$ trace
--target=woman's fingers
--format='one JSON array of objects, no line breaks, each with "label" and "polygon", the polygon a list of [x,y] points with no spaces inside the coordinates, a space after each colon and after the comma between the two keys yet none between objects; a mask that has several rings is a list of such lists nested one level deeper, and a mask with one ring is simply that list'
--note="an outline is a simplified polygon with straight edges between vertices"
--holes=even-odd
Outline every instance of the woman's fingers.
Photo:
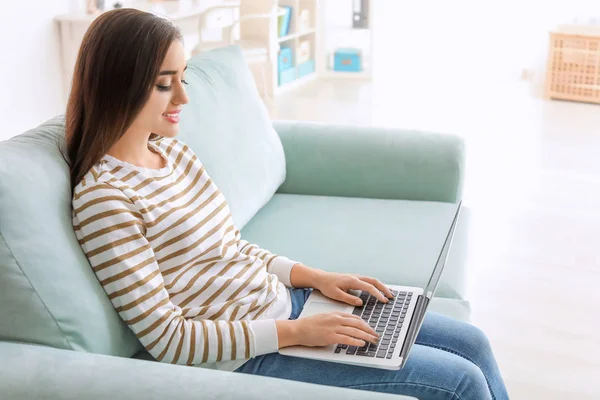
[{"label": "woman's fingers", "polygon": [[394,297],[389,288],[377,279],[370,277],[363,276],[359,276],[358,278],[371,284],[384,293],[388,298],[392,298]]},{"label": "woman's fingers", "polygon": [[360,347],[364,346],[367,343],[363,340],[352,337],[342,334],[336,334],[333,339],[334,343],[345,344]]},{"label": "woman's fingers", "polygon": [[355,338],[364,340],[373,343],[377,343],[379,339],[378,337],[370,334],[360,329],[348,326],[342,326],[337,333],[341,334]]},{"label": "woman's fingers", "polygon": [[351,294],[346,292],[341,289],[338,289],[338,299],[346,303],[354,306],[358,306],[362,305],[362,300],[359,298]]},{"label": "woman's fingers", "polygon": [[341,326],[348,326],[360,329],[364,331],[369,334],[373,335],[378,336],[377,332],[372,328],[364,321],[359,317],[352,314],[340,313],[342,319],[340,323]]},{"label": "woman's fingers", "polygon": [[359,286],[355,289],[359,289],[370,293],[374,296],[380,301],[385,303],[389,300],[372,284],[365,281],[360,278],[358,278],[357,285],[355,286]]}]

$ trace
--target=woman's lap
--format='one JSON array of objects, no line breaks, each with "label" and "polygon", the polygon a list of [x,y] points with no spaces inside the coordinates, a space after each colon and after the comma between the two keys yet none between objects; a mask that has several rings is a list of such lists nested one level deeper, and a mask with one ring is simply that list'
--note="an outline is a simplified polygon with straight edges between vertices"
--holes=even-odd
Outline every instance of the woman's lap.
[{"label": "woman's lap", "polygon": [[[478,394],[474,399],[487,400],[479,395],[486,390],[483,374],[474,364],[454,354],[430,347],[416,344],[411,350],[410,356],[404,368],[394,371],[286,356],[276,353],[259,356],[249,361],[236,371],[251,374],[332,386],[380,392],[410,395],[422,399],[449,399],[456,398],[455,394],[457,390],[462,390],[461,385],[467,386]],[[481,374],[480,380],[473,380],[471,376]]]},{"label": "woman's lap", "polygon": [[[472,325],[434,313],[428,312],[404,368],[394,371],[286,356],[275,353],[259,356],[250,360],[235,372],[246,373],[312,383],[374,391],[409,395],[422,399],[491,399],[490,386],[498,400],[508,398],[487,338],[480,330]],[[308,293],[291,290],[293,307],[291,319],[297,316]]]}]

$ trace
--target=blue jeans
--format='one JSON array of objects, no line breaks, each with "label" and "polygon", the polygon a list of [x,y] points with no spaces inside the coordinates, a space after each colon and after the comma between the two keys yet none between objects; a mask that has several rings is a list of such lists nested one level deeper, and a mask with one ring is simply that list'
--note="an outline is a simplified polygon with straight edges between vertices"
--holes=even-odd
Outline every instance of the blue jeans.
[{"label": "blue jeans", "polygon": [[[419,399],[443,400],[485,400],[489,399],[502,400],[508,399],[507,392],[487,337],[481,330],[472,325],[428,311],[404,368],[395,371],[286,356],[275,353],[258,356],[251,359],[235,371],[244,373],[340,387],[413,396]],[[292,314],[290,319],[297,319],[311,290],[294,288],[290,292],[292,299]]]}]

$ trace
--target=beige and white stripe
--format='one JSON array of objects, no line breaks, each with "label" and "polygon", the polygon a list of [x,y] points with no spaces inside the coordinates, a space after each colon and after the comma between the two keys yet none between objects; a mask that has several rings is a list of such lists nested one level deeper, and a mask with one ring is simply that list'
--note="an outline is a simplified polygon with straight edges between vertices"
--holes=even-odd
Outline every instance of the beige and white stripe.
[{"label": "beige and white stripe", "polygon": [[278,350],[275,319],[287,319],[291,310],[290,298],[285,286],[291,286],[290,272],[295,262],[242,240],[225,199],[191,149],[180,141],[169,139],[149,143],[149,148],[163,156],[167,165],[159,170],[140,168],[107,155],[85,177],[75,190],[73,198],[73,224],[78,240],[99,280],[116,310],[152,355],[160,361],[182,364],[218,363],[233,371],[248,358]]}]

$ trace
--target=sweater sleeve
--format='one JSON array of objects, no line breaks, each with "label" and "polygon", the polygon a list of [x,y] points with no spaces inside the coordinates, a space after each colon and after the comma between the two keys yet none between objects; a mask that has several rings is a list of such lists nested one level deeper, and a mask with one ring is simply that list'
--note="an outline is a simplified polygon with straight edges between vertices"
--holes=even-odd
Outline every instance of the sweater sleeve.
[{"label": "sweater sleeve", "polygon": [[263,259],[267,266],[267,272],[271,273],[277,276],[280,281],[287,287],[293,287],[291,283],[291,271],[294,266],[300,262],[293,261],[286,257],[274,254],[273,254],[267,250],[259,248],[256,244],[251,244],[247,241],[241,239],[241,234],[238,228],[236,226],[235,231],[236,239],[238,243],[238,248],[241,253],[252,256],[257,256],[262,259]]},{"label": "sweater sleeve", "polygon": [[152,248],[145,236],[145,225],[141,213],[121,191],[107,184],[97,183],[95,187],[87,187],[73,198],[73,224],[76,235],[97,277],[119,315],[137,337],[150,354],[159,361],[189,365],[249,358],[277,351],[278,341],[275,320],[241,320],[235,321],[187,319],[182,314],[182,309],[171,302]]}]

